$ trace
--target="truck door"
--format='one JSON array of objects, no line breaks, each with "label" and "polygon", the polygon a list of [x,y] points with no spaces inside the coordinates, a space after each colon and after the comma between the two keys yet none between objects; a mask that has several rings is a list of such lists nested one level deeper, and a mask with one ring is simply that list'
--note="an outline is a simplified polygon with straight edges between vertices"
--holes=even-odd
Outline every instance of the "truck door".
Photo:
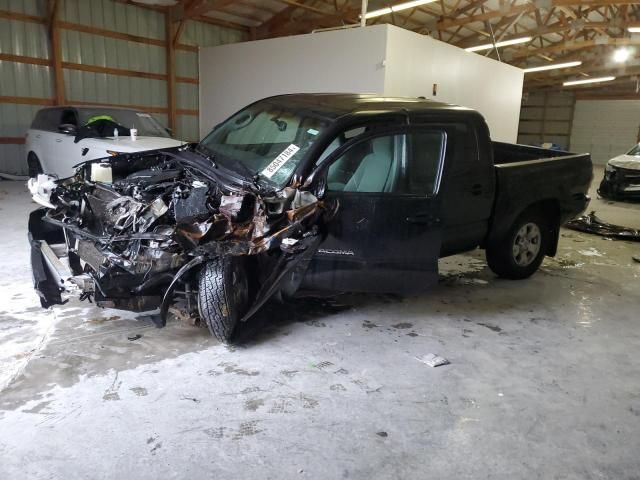
[{"label": "truck door", "polygon": [[490,152],[491,144],[485,140],[481,145],[480,140],[489,138],[486,126],[478,131],[472,124],[456,123],[445,126],[450,142],[449,160],[446,166],[446,181],[442,189],[444,210],[443,215],[447,220],[445,227],[442,256],[469,250],[477,247],[488,231],[490,216],[492,211],[495,188],[495,174]]},{"label": "truck door", "polygon": [[442,130],[424,128],[399,130],[362,135],[344,145],[328,158],[327,186],[326,198],[338,200],[340,207],[337,215],[328,225],[328,236],[320,246],[306,274],[303,288],[342,291],[374,291],[394,293],[419,292],[436,283],[438,278],[438,260],[442,240],[441,199],[438,194],[446,149],[447,134]]}]

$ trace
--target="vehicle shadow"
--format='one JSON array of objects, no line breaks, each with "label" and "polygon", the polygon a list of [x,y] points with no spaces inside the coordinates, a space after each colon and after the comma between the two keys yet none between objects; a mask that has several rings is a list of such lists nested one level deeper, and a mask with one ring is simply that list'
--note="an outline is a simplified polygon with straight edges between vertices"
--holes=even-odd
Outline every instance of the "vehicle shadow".
[{"label": "vehicle shadow", "polygon": [[[417,295],[404,296],[383,294],[347,293],[330,296],[303,297],[283,302],[270,301],[248,321],[238,327],[231,343],[240,348],[248,348],[290,334],[293,326],[300,323],[318,327],[331,326],[332,321],[344,321],[353,322],[356,317],[352,312],[359,312],[355,321],[367,328],[367,316],[371,315],[370,324],[382,323],[393,328],[392,322],[404,322],[407,315],[420,322],[444,318],[457,321],[472,322],[474,318],[499,318],[508,312],[533,312],[541,303],[566,295],[565,287],[575,289],[574,282],[592,282],[598,279],[586,278],[583,269],[567,270],[566,266],[557,261],[546,262],[543,269],[531,278],[520,282],[499,278],[485,265],[476,265],[470,268],[466,262],[460,261],[461,269],[440,273],[438,285]],[[571,285],[566,285],[567,280],[572,281]]]},{"label": "vehicle shadow", "polygon": [[[406,308],[427,308],[425,315],[433,308],[434,313],[448,301],[442,297],[452,297],[458,299],[476,296],[484,291],[483,289],[495,281],[499,283],[503,282],[488,271],[488,267],[483,267],[480,271],[476,270],[456,273],[440,275],[438,285],[419,294],[403,296],[391,294],[369,293],[338,293],[331,295],[318,294],[295,298],[282,302],[271,300],[245,323],[238,326],[232,340],[232,344],[238,347],[249,347],[283,335],[288,335],[287,331],[292,325],[303,323],[309,326],[325,327],[340,314],[358,310],[363,312],[405,303]],[[478,279],[479,275],[487,280]]]},{"label": "vehicle shadow", "polygon": [[336,315],[345,312],[351,311],[357,308],[379,304],[387,304],[400,303],[404,300],[403,296],[388,294],[340,293],[331,295],[306,296],[292,299],[282,302],[271,300],[248,321],[237,328],[232,342],[235,346],[246,347],[267,341],[275,337],[283,335],[288,327],[297,323],[302,323],[312,326],[326,326],[326,322]]}]

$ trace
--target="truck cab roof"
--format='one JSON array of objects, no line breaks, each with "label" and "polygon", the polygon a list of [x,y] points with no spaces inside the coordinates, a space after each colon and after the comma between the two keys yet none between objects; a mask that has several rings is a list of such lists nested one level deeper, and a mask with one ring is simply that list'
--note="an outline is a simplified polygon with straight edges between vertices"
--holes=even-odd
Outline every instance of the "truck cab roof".
[{"label": "truck cab roof", "polygon": [[444,103],[418,97],[387,97],[374,94],[330,93],[306,93],[302,94],[290,94],[274,96],[263,100],[270,101],[289,107],[312,110],[327,118],[335,120],[341,117],[365,114],[382,114],[403,113],[412,115],[423,114],[455,114],[463,116],[481,116],[478,112],[472,109],[451,104]]}]

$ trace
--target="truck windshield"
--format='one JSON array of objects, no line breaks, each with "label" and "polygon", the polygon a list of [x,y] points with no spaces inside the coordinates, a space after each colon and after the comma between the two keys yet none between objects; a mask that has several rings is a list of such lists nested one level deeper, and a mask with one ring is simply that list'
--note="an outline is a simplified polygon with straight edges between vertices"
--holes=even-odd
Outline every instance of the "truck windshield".
[{"label": "truck windshield", "polygon": [[282,188],[318,136],[328,124],[327,120],[314,115],[308,111],[300,112],[268,102],[260,102],[244,109],[217,127],[201,141],[199,148],[204,152],[214,157],[214,161],[224,167],[242,173],[249,173],[271,186],[277,188]]},{"label": "truck windshield", "polygon": [[627,153],[627,155],[634,156],[640,156],[640,144],[637,145]]},{"label": "truck windshield", "polygon": [[166,129],[153,117],[148,113],[133,110],[121,109],[97,108],[84,108],[78,109],[79,117],[79,126],[87,125],[92,119],[101,118],[107,118],[128,129],[135,128],[138,130],[138,136],[161,137],[169,138],[170,136]]}]

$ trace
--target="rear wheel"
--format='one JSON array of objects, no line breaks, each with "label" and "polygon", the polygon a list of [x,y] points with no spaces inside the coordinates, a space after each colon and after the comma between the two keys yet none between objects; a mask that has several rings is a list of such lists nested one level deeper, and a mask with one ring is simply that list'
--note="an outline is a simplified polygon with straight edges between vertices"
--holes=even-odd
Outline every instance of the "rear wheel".
[{"label": "rear wheel", "polygon": [[41,163],[37,156],[32,152],[30,152],[27,159],[28,172],[29,178],[36,178],[38,175],[43,173],[43,171]]},{"label": "rear wheel", "polygon": [[521,215],[516,221],[504,237],[489,244],[486,250],[487,262],[492,271],[502,277],[510,279],[524,279],[532,275],[539,267],[547,253],[552,231],[542,212],[531,210]]},{"label": "rear wheel", "polygon": [[245,269],[241,257],[219,257],[206,263],[199,274],[198,305],[201,319],[205,322],[211,334],[222,343],[228,343],[231,338],[237,323],[247,310],[248,306],[248,283]]}]

